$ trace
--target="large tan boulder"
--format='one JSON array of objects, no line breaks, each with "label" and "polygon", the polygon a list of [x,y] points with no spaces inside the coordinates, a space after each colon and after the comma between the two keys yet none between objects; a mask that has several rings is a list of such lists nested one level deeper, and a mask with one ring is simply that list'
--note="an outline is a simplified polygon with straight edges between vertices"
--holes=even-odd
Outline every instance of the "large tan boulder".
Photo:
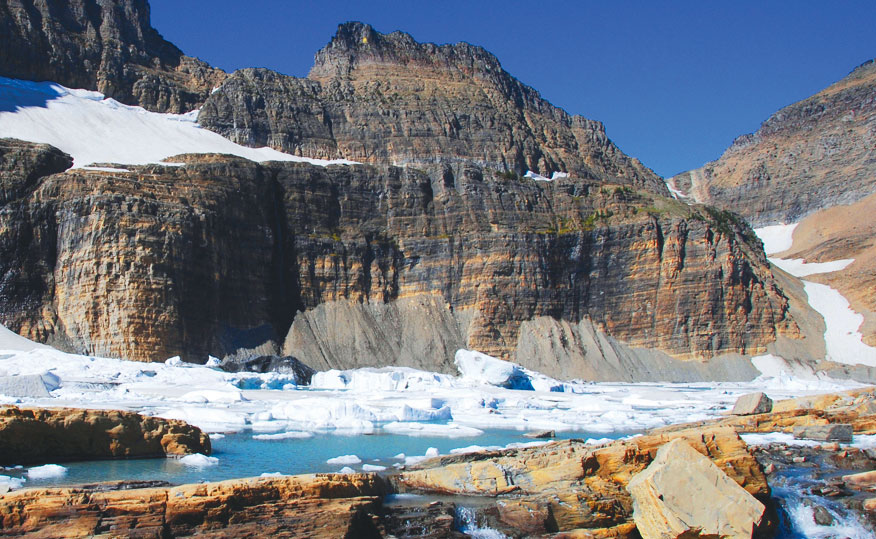
[{"label": "large tan boulder", "polygon": [[694,449],[683,440],[677,439],[662,446],[658,451],[655,459],[645,470],[632,478],[627,487],[633,499],[633,517],[640,533],[644,539],[670,539],[696,537],[751,538],[763,519],[766,507],[729,477],[709,459]]}]

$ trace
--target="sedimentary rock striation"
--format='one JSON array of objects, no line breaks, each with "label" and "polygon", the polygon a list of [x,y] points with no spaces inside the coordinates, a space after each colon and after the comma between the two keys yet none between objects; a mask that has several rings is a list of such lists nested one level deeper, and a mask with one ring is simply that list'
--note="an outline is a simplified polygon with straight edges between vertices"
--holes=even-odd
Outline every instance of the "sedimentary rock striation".
[{"label": "sedimentary rock striation", "polygon": [[104,534],[120,537],[185,537],[194,535],[213,537],[380,537],[372,517],[388,487],[385,481],[372,474],[344,475],[317,474],[317,475],[274,478],[258,478],[174,487],[158,486],[143,488],[124,483],[65,488],[29,489],[8,494],[0,498],[0,532],[4,535],[38,535],[44,537],[91,537]]},{"label": "sedimentary rock striation", "polygon": [[206,100],[199,117],[200,124],[239,143],[274,148],[309,157],[350,159],[360,162],[407,165],[428,169],[452,168],[458,174],[467,163],[490,169],[524,174],[528,170],[550,177],[554,172],[567,172],[582,178],[608,181],[668,194],[662,180],[640,162],[623,154],[607,137],[602,123],[571,115],[543,100],[537,91],[517,81],[501,67],[497,58],[482,48],[464,43],[440,45],[418,43],[406,33],[381,34],[363,23],[342,23],[332,41],[316,54],[314,65],[306,79],[285,76],[265,69],[244,69],[233,74]]},{"label": "sedimentary rock striation", "polygon": [[208,455],[211,451],[210,439],[200,429],[181,421],[143,416],[137,413],[121,411],[54,408],[21,408],[14,406],[5,406],[0,409],[0,465],[11,465],[94,459],[159,457],[199,453]]},{"label": "sedimentary rock striation", "polygon": [[739,137],[721,158],[698,169],[675,176],[669,181],[695,200],[738,212],[756,226],[783,222],[794,222],[818,210],[840,204],[850,204],[876,191],[876,63],[871,60],[861,65],[846,77],[811,97],[781,109],[763,123],[757,132]]},{"label": "sedimentary rock striation", "polygon": [[[685,205],[642,190],[567,177],[547,183],[468,166],[461,175],[432,176],[416,169],[385,166],[315,166],[302,163],[257,163],[226,156],[177,156],[183,166],[139,166],[127,172],[72,170],[40,177],[5,202],[0,213],[0,290],[2,323],[26,336],[77,351],[157,361],[178,354],[197,361],[247,350],[276,353],[282,339],[284,351],[317,369],[398,364],[407,352],[421,351],[421,366],[448,372],[456,348],[465,347],[520,361],[535,357],[539,342],[579,358],[601,352],[579,336],[580,324],[632,346],[654,348],[680,359],[731,353],[756,354],[780,334],[795,335],[796,329],[752,231],[730,214]],[[0,142],[21,165],[3,184],[19,182],[24,167],[56,155],[46,147],[30,144],[31,157],[24,159],[21,142]],[[519,345],[525,332],[529,348]]]},{"label": "sedimentary rock striation", "polygon": [[30,80],[56,82],[68,87],[97,90],[126,104],[139,105],[154,111],[182,113],[195,109],[205,100],[210,91],[226,77],[225,73],[197,59],[185,56],[177,47],[163,39],[150,24],[150,9],[147,0],[3,0],[0,4],[0,76]]}]

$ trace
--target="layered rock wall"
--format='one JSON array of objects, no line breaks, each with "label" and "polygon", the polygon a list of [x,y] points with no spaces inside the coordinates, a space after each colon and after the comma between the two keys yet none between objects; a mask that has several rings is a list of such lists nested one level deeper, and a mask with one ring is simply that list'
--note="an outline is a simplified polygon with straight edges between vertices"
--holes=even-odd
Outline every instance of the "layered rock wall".
[{"label": "layered rock wall", "polygon": [[[779,334],[795,335],[786,300],[774,282],[752,231],[728,214],[688,206],[629,187],[566,179],[549,182],[512,178],[471,166],[458,177],[450,171],[438,177],[409,168],[358,166],[319,167],[302,163],[256,163],[226,156],[178,156],[185,166],[141,166],[122,172],[72,170],[40,178],[0,210],[2,323],[21,334],[82,352],[157,361],[178,354],[197,362],[278,341],[288,334],[283,351],[319,368],[405,363],[426,342],[418,367],[452,371],[450,357],[460,345],[510,359],[518,351],[522,324],[540,317],[577,324],[582,321],[628,346],[655,348],[677,358],[708,357],[729,352],[748,354],[760,351]],[[50,151],[33,144],[34,156]]]}]

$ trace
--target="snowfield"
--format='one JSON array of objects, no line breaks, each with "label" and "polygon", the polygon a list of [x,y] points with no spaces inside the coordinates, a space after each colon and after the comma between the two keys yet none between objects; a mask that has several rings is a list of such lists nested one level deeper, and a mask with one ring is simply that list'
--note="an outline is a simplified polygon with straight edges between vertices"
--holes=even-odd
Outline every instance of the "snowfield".
[{"label": "snowfield", "polygon": [[[851,309],[848,301],[836,290],[829,286],[804,280],[804,290],[807,294],[809,303],[825,320],[826,359],[833,362],[849,364],[859,364],[876,367],[876,348],[864,344],[862,334],[858,331],[863,321],[863,316]],[[770,257],[771,263],[796,277],[803,277],[815,274],[839,271],[853,263],[855,259],[848,259],[819,263],[807,263],[801,259],[783,259]],[[793,232],[797,224],[775,225],[754,230],[762,241],[767,255],[789,250],[793,243]],[[765,371],[755,363],[756,367],[763,372]]]},{"label": "snowfield", "polygon": [[49,82],[32,82],[0,77],[0,138],[9,137],[31,142],[51,144],[74,157],[74,167],[113,172],[128,172],[123,168],[87,167],[92,164],[103,163],[138,165],[161,162],[168,157],[186,153],[218,153],[235,155],[255,161],[299,161],[317,165],[354,164],[346,160],[330,161],[306,158],[283,153],[269,148],[251,148],[238,145],[217,134],[202,128],[197,124],[198,110],[182,115],[154,113],[139,107],[125,105],[94,91],[71,89]]}]

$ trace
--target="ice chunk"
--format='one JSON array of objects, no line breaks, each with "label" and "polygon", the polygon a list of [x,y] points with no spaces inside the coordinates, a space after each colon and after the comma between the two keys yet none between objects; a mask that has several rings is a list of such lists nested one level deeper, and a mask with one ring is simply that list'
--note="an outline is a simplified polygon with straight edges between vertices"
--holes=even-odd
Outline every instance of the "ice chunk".
[{"label": "ice chunk", "polygon": [[171,409],[157,415],[162,418],[171,419],[179,419],[196,426],[209,433],[217,432],[221,433],[228,432],[238,432],[248,427],[247,414],[214,407],[188,407],[184,409],[180,408]]},{"label": "ice chunk", "polygon": [[213,466],[217,465],[220,460],[216,457],[207,456],[199,453],[187,455],[179,459],[179,462],[184,465],[190,467],[201,468]]},{"label": "ice chunk", "polygon": [[290,431],[274,434],[264,434],[254,435],[252,438],[256,440],[275,440],[298,439],[312,438],[313,434],[308,432],[296,431]]},{"label": "ice chunk", "polygon": [[360,464],[362,461],[358,456],[354,455],[344,455],[332,458],[331,458],[326,461],[327,464],[336,465],[345,465]]},{"label": "ice chunk", "polygon": [[377,472],[384,471],[386,470],[386,466],[377,465],[369,464],[364,464],[362,467],[363,471],[368,472]]},{"label": "ice chunk", "polygon": [[164,363],[168,366],[180,366],[184,363],[183,362],[180,356],[175,356],[168,358]]},{"label": "ice chunk", "polygon": [[281,477],[285,475],[279,472],[264,472],[260,474],[260,477],[270,478],[271,477]]},{"label": "ice chunk", "polygon": [[59,387],[57,375],[46,373],[42,375],[36,374],[29,374],[10,376],[0,376],[0,395],[5,395],[11,397],[36,398],[51,398],[50,390],[51,391]]},{"label": "ice chunk", "polygon": [[352,474],[357,472],[353,469],[347,466],[346,466],[342,468],[336,473],[343,474]]},{"label": "ice chunk", "polygon": [[445,424],[435,423],[401,422],[392,422],[383,426],[383,430],[390,433],[411,436],[434,436],[454,438],[459,437],[470,437],[483,435],[484,431],[475,428],[452,423]]},{"label": "ice chunk", "polygon": [[3,475],[0,475],[0,496],[6,491],[17,489],[22,487],[26,480],[24,478],[20,478]]},{"label": "ice chunk", "polygon": [[512,389],[533,389],[531,381],[519,365],[492,357],[479,352],[461,349],[456,352],[454,361],[462,377],[473,382]]},{"label": "ice chunk", "polygon": [[28,478],[33,480],[58,478],[66,475],[68,471],[66,467],[54,464],[47,464],[40,466],[34,467],[27,469],[27,474]]}]

